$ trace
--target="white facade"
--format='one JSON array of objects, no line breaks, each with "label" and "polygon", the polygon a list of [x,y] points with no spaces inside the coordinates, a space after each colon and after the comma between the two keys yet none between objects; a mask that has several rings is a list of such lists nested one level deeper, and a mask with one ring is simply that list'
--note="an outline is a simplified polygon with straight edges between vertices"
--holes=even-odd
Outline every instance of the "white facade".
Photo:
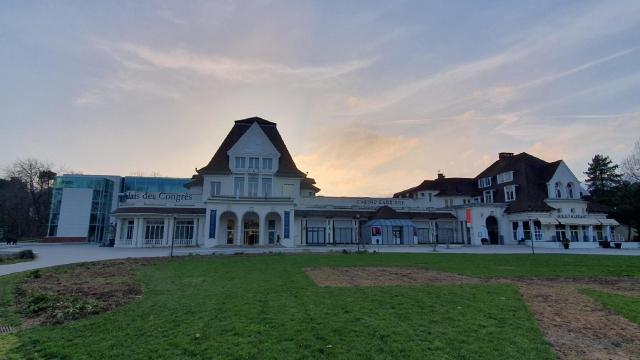
[{"label": "white facade", "polygon": [[[346,245],[364,243],[415,245],[438,243],[479,245],[486,244],[514,244],[533,239],[539,242],[555,242],[564,236],[579,242],[592,243],[596,240],[613,237],[612,227],[618,223],[602,214],[589,213],[580,183],[564,162],[560,163],[546,183],[545,210],[509,211],[511,202],[517,201],[523,190],[512,184],[520,176],[517,171],[499,174],[490,180],[480,178],[472,190],[468,185],[475,179],[461,179],[466,185],[464,190],[445,191],[427,186],[423,189],[404,191],[411,197],[377,198],[332,197],[318,196],[314,182],[296,168],[273,123],[257,118],[238,121],[210,163],[190,179],[176,179],[108,176],[101,186],[112,190],[113,196],[97,192],[95,182],[84,183],[84,177],[95,179],[100,176],[67,175],[60,177],[60,199],[53,201],[49,238],[92,238],[88,235],[90,224],[104,220],[104,237],[93,237],[104,242],[111,240],[119,247],[191,246],[204,247],[245,246],[279,246]],[[96,208],[98,194],[102,202],[111,201],[106,218]],[[490,184],[504,187],[487,190],[477,186]],[[504,191],[504,201],[494,201],[500,198],[495,191]],[[447,182],[442,175],[437,181]]]}]

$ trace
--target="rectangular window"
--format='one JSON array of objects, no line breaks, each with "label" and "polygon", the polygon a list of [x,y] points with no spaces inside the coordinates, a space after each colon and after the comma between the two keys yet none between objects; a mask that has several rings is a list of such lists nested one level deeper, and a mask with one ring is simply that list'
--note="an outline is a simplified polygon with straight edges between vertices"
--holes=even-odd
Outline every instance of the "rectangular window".
[{"label": "rectangular window", "polygon": [[175,223],[174,232],[174,244],[180,246],[193,245],[194,225],[194,219],[176,219]]},{"label": "rectangular window", "polygon": [[216,236],[217,215],[217,210],[215,209],[211,209],[209,213],[209,235],[208,233],[209,238],[215,238]]},{"label": "rectangular window", "polygon": [[353,225],[351,220],[334,220],[334,244],[355,244],[353,233]]},{"label": "rectangular window", "polygon": [[510,186],[505,186],[504,190],[505,196],[505,201],[507,202],[514,201],[516,198],[515,185],[508,185]]},{"label": "rectangular window", "polygon": [[273,159],[271,158],[263,158],[262,161],[262,168],[265,170],[272,170],[273,168]]},{"label": "rectangular window", "polygon": [[262,178],[262,195],[266,198],[271,197],[272,195],[272,179],[270,178]]},{"label": "rectangular window", "polygon": [[155,246],[162,245],[162,241],[164,236],[164,220],[160,219],[150,219],[145,221],[145,230],[144,245],[151,246]]},{"label": "rectangular window", "polygon": [[290,212],[288,211],[284,211],[284,237],[285,239],[289,239],[290,237]]},{"label": "rectangular window", "polygon": [[484,202],[485,203],[492,203],[494,202],[493,195],[493,190],[488,190],[483,192]]},{"label": "rectangular window", "polygon": [[284,197],[293,197],[294,195],[294,188],[293,184],[283,184],[283,190],[282,192]]},{"label": "rectangular window", "polygon": [[129,220],[127,221],[126,234],[126,238],[127,240],[131,240],[133,239],[134,227],[134,220]]},{"label": "rectangular window", "polygon": [[491,177],[486,177],[484,178],[480,178],[478,181],[478,186],[479,188],[483,188],[490,187],[491,185]]},{"label": "rectangular window", "polygon": [[213,181],[209,184],[211,185],[210,194],[212,196],[219,196],[221,193],[221,182],[219,181]]},{"label": "rectangular window", "polygon": [[257,157],[249,157],[249,169],[254,169],[258,170],[260,168],[259,165],[259,158]]},{"label": "rectangular window", "polygon": [[430,229],[428,228],[415,228],[415,236],[416,234],[418,244],[424,244],[431,243],[430,233]]},{"label": "rectangular window", "polygon": [[513,179],[513,171],[507,171],[509,172],[504,172],[497,175],[497,183],[499,184],[512,181]]},{"label": "rectangular window", "polygon": [[245,167],[245,157],[236,157],[235,160],[235,168],[240,169],[244,169]]},{"label": "rectangular window", "polygon": [[432,202],[432,193],[428,193],[428,198],[429,200],[427,201]]},{"label": "rectangular window", "polygon": [[308,226],[306,232],[306,243],[309,245],[324,245],[326,241],[325,238],[325,227],[312,227]]},{"label": "rectangular window", "polygon": [[248,179],[248,196],[251,197],[258,197],[258,177],[256,176],[249,176]]},{"label": "rectangular window", "polygon": [[234,177],[234,195],[235,197],[239,197],[244,196],[244,177]]}]

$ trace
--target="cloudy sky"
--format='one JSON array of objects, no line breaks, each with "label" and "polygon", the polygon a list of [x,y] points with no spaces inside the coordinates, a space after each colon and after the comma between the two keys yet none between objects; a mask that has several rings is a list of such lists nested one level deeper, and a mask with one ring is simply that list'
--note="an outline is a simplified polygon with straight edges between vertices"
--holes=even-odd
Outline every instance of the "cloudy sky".
[{"label": "cloudy sky", "polygon": [[527,152],[549,161],[564,159],[580,179],[591,156],[601,152],[620,162],[640,135],[640,1],[389,1],[176,1],[1,1],[0,6],[0,166],[4,167],[17,158],[34,157],[80,172],[123,175],[156,172],[166,176],[190,177],[196,168],[206,164],[236,119],[259,115],[276,123],[299,167],[316,179],[324,195],[388,195],[443,172],[448,176],[473,176],[496,159],[498,151]]}]

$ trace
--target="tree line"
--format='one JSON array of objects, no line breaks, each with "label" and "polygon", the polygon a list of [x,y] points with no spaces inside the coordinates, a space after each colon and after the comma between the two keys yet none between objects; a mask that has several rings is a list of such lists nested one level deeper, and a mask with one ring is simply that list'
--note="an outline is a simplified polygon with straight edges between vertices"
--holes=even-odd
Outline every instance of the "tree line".
[{"label": "tree line", "polygon": [[50,164],[31,158],[16,161],[4,170],[4,178],[0,178],[0,232],[5,238],[16,239],[35,237],[41,237],[46,234],[54,180],[56,175]]},{"label": "tree line", "polygon": [[607,156],[600,154],[595,155],[589,163],[585,173],[586,177],[585,183],[589,192],[588,198],[610,216],[622,224],[630,226],[626,239],[632,240],[631,228],[635,229],[637,234],[640,234],[640,139],[635,144],[631,154],[623,160],[621,164],[616,164]]}]

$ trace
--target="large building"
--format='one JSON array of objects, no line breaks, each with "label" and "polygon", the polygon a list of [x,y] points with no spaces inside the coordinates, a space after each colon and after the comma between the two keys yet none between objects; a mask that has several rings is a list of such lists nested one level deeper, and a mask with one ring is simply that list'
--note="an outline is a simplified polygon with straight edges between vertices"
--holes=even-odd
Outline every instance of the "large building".
[{"label": "large building", "polygon": [[397,193],[391,198],[343,197],[318,196],[319,189],[314,180],[298,169],[274,122],[255,117],[237,121],[208,164],[198,169],[191,178],[177,178],[83,175],[64,175],[56,178],[47,241],[56,241],[113,243],[119,247],[196,246],[201,247],[250,246],[282,246],[287,247],[368,244],[391,245],[450,244],[517,244],[533,240],[541,246],[558,246],[563,238],[581,247],[597,246],[597,241],[615,238],[614,228],[619,224],[585,200],[580,182],[562,160],[549,163],[528,154],[501,153],[497,161],[474,178],[448,178],[441,174],[435,180],[426,180],[417,186]]}]

